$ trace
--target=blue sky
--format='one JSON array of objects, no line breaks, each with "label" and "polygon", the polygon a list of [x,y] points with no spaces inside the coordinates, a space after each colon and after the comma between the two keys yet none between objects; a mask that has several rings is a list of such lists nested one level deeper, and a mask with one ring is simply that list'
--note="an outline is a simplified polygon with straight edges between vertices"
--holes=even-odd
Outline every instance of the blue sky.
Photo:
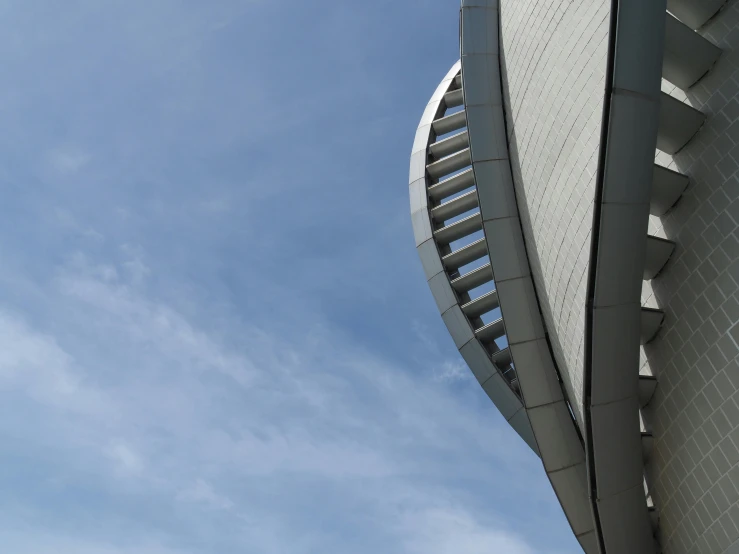
[{"label": "blue sky", "polygon": [[407,164],[417,121],[430,94],[456,58],[458,4],[455,0],[349,1],[330,3],[256,0],[54,1],[0,2],[0,122],[2,200],[0,209],[0,543],[9,554],[371,553],[396,554],[564,553],[578,550],[538,461],[506,425],[458,357],[427,290],[413,245],[407,198]]}]

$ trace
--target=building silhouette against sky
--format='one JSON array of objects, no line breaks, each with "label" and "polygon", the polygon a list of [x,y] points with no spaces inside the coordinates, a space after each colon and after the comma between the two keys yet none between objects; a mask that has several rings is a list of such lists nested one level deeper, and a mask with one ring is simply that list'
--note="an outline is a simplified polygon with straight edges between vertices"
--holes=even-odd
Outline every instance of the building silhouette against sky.
[{"label": "building silhouette against sky", "polygon": [[739,0],[462,0],[460,19],[460,61],[448,71],[425,108],[413,144],[409,177],[411,212],[416,245],[431,292],[455,345],[485,392],[516,432],[538,455],[575,536],[587,554],[674,554],[739,553],[739,287]]}]

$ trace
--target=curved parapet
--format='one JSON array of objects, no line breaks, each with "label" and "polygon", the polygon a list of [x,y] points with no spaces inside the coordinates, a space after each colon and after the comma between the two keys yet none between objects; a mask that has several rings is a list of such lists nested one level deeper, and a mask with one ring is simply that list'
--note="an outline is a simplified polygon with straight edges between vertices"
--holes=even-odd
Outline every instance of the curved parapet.
[{"label": "curved parapet", "polygon": [[644,490],[644,464],[639,414],[639,350],[642,325],[641,291],[643,279],[658,271],[664,264],[659,255],[652,255],[658,262],[644,272],[648,241],[647,235],[654,156],[660,120],[660,90],[666,18],[664,1],[619,0],[612,11],[598,170],[596,181],[585,328],[584,421],[593,511],[604,552],[653,553],[657,551]]},{"label": "curved parapet", "polygon": [[411,214],[417,250],[423,266],[426,278],[440,313],[460,353],[484,390],[504,417],[533,450],[537,451],[530,424],[522,403],[516,371],[507,344],[504,325],[499,315],[499,302],[488,257],[488,248],[482,233],[482,222],[473,171],[470,167],[470,150],[468,146],[465,111],[457,109],[462,103],[460,65],[458,61],[441,82],[427,105],[417,130],[412,153],[409,179]]},{"label": "curved parapet", "polygon": [[585,551],[596,553],[598,547],[589,505],[584,449],[573,416],[562,389],[557,369],[548,344],[532,277],[521,225],[511,171],[503,105],[499,55],[499,16],[497,0],[462,0],[461,15],[461,51],[463,92],[472,167],[476,182],[483,230],[488,247],[488,254],[495,279],[512,360],[516,368],[522,397],[545,470],[576,537]]}]

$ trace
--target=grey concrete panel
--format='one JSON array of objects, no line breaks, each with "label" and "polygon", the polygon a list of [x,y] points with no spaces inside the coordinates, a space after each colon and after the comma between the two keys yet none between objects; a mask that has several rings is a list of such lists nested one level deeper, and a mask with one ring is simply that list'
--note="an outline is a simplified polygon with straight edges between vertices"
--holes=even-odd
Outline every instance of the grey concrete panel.
[{"label": "grey concrete panel", "polygon": [[583,451],[574,427],[570,413],[564,401],[560,401],[535,407],[527,408],[532,428],[536,430],[537,443],[541,452],[547,453],[541,458],[548,473],[555,472],[585,461]]},{"label": "grey concrete panel", "polygon": [[595,291],[595,305],[599,307],[636,302],[640,299],[646,252],[646,243],[648,224],[648,204],[604,204],[601,213],[600,240],[597,281]]},{"label": "grey concrete panel", "polygon": [[646,504],[644,500],[644,491],[640,484],[631,489],[613,497],[599,501],[599,509],[601,514],[603,538],[609,546],[608,552],[636,554],[654,554],[657,550],[657,545],[653,539],[651,526]]},{"label": "grey concrete panel", "polygon": [[[605,90],[611,100],[606,113],[609,123],[606,141],[601,146],[607,162],[600,168],[603,185],[600,210],[594,219],[599,230],[595,271],[590,273],[595,300],[587,313],[591,345],[585,368],[590,378],[584,393],[590,398],[586,408],[586,453],[595,487],[591,497],[594,514],[598,522],[603,551],[607,553],[634,552],[656,553],[643,487],[644,469],[641,447],[638,388],[639,349],[638,324],[645,260],[654,153],[660,124],[660,89],[665,20],[665,1],[620,0],[610,56],[614,63],[613,88]],[[633,489],[638,493],[621,494]],[[634,534],[623,531],[634,528]]]},{"label": "grey concrete panel", "polygon": [[436,244],[432,239],[429,239],[416,248],[421,261],[427,281],[443,271],[443,269]]},{"label": "grey concrete panel", "polygon": [[410,183],[409,188],[411,214],[423,209],[427,209],[428,203],[426,191],[426,179],[419,179]]},{"label": "grey concrete panel", "polygon": [[430,135],[431,137],[431,125],[430,123],[422,125],[417,128],[412,149],[412,154],[417,152],[421,152],[425,153],[428,146]]},{"label": "grey concrete panel", "polygon": [[[620,401],[594,406],[591,410],[591,417],[595,447],[594,465],[596,472],[598,495],[601,502],[612,496],[641,485],[643,481],[643,469],[638,399],[634,396]],[[640,502],[646,510],[646,502],[643,493]]]},{"label": "grey concrete panel", "polygon": [[536,454],[540,456],[541,455],[538,449],[532,427],[525,409],[521,408],[516,414],[507,421],[511,426],[523,439]]},{"label": "grey concrete panel", "polygon": [[497,9],[478,7],[470,7],[462,10],[462,36],[461,38],[463,55],[478,54],[498,54],[498,45],[497,34],[491,33],[490,29],[497,28],[498,24],[498,13]]},{"label": "grey concrete panel", "polygon": [[[593,529],[592,515],[587,502],[582,502],[582,498],[588,498],[586,467],[584,462],[548,474],[560,502],[568,515],[568,519],[576,536],[580,536],[589,532]],[[598,548],[594,550],[584,550],[589,553],[598,553]],[[588,541],[589,545],[598,544]]]},{"label": "grey concrete panel", "polygon": [[508,158],[508,151],[505,130],[503,110],[501,106],[484,105],[468,107],[468,131],[470,135],[470,147],[473,159],[477,162],[489,160],[500,160]]},{"label": "grey concrete panel", "polygon": [[659,92],[662,71],[665,25],[665,0],[618,0],[618,25],[613,88],[631,91],[656,100]]},{"label": "grey concrete panel", "polygon": [[506,420],[509,420],[521,407],[520,401],[503,377],[497,372],[481,386]]},{"label": "grey concrete panel", "polygon": [[502,105],[499,66],[499,55],[495,54],[476,54],[466,55],[463,67],[467,67],[467,74],[463,76],[465,84],[465,104],[467,108],[480,105]]},{"label": "grey concrete panel", "polygon": [[[417,130],[423,128],[431,128],[430,126],[439,111],[439,102],[448,86],[450,81],[446,81],[439,85],[436,93],[439,97],[439,100],[429,102],[425,107]],[[414,152],[422,150],[422,149],[415,150],[416,143],[414,139]]]},{"label": "grey concrete panel", "polygon": [[666,80],[683,89],[687,89],[692,86],[712,68],[721,54],[721,50],[706,39],[669,14],[666,21],[665,49],[662,75]]},{"label": "grey concrete panel", "polygon": [[584,552],[597,552],[598,548],[598,540],[597,536],[594,531],[592,531],[577,537],[579,543]]},{"label": "grey concrete panel", "polygon": [[[511,345],[512,356],[517,362],[518,366],[525,367],[526,370],[518,374],[521,387],[526,393],[525,400],[528,409],[547,404],[564,400],[561,388],[546,341],[542,339]],[[569,426],[573,425],[570,418]],[[577,449],[582,451],[581,447]]]},{"label": "grey concrete panel", "polygon": [[530,276],[496,283],[502,312],[505,319],[509,344],[544,338],[544,331],[539,310],[537,305],[532,281]]},{"label": "grey concrete panel", "polygon": [[457,348],[460,349],[468,342],[474,338],[473,331],[468,321],[458,305],[455,305],[442,314],[442,318]]},{"label": "grey concrete panel", "polygon": [[475,377],[481,385],[498,373],[485,348],[481,345],[479,341],[470,341],[458,350]]},{"label": "grey concrete panel", "polygon": [[498,282],[530,275],[530,271],[519,220],[517,217],[489,220],[483,224],[486,237],[488,237],[488,247],[491,259],[495,264],[495,275]]},{"label": "grey concrete panel", "polygon": [[424,242],[430,239],[433,235],[427,209],[421,209],[412,213],[411,216],[412,225],[415,239],[416,247],[420,246]]},{"label": "grey concrete panel", "polygon": [[461,5],[462,8],[469,7],[485,7],[497,9],[499,5],[499,0],[462,0]]},{"label": "grey concrete panel", "polygon": [[641,306],[638,301],[631,304],[620,305],[596,308],[593,318],[593,355],[592,364],[597,373],[593,378],[591,392],[593,405],[598,405],[638,395],[638,385],[639,339]]},{"label": "grey concrete panel", "polygon": [[440,314],[442,314],[454,305],[457,304],[457,299],[451,286],[447,275],[442,272],[433,277],[428,283]]},{"label": "grey concrete panel", "polygon": [[628,93],[616,91],[612,96],[604,188],[603,203],[631,203],[647,204],[650,200],[650,189],[654,174],[654,153],[658,123],[658,102]]},{"label": "grey concrete panel", "polygon": [[517,217],[518,213],[516,205],[516,200],[512,180],[509,160],[475,162],[475,171],[480,185],[477,190],[482,214],[485,221],[506,217]]},{"label": "grey concrete panel", "polygon": [[425,151],[417,151],[419,152],[412,153],[410,162],[409,177],[409,183],[420,180],[425,179],[426,175],[426,168],[428,157]]}]

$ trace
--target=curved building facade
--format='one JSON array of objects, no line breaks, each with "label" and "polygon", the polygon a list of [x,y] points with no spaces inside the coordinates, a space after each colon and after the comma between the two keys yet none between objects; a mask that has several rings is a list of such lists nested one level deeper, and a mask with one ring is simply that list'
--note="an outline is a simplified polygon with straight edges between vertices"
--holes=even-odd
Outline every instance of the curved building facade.
[{"label": "curved building facade", "polygon": [[739,0],[593,0],[584,4],[565,0],[461,0],[459,58],[433,94],[420,121],[412,151],[409,184],[414,235],[428,284],[452,339],[485,392],[518,434],[538,455],[570,526],[586,553],[739,553],[739,328],[739,129]]}]

